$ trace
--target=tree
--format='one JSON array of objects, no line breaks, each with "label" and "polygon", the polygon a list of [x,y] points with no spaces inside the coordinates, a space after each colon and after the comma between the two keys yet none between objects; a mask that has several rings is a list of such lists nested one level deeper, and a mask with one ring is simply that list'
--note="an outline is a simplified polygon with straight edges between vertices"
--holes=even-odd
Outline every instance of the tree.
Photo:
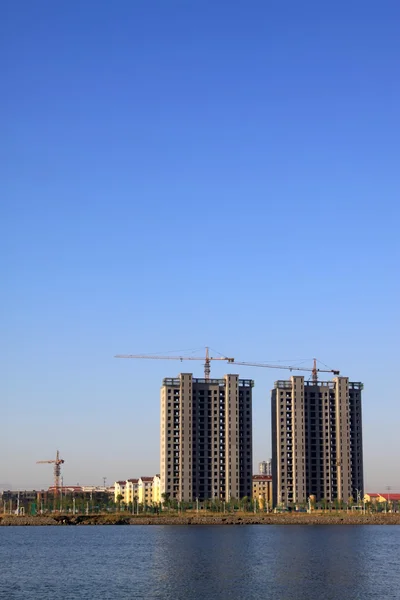
[{"label": "tree", "polygon": [[162,501],[162,505],[165,506],[170,506],[170,493],[164,492],[161,495]]},{"label": "tree", "polygon": [[221,509],[222,504],[220,499],[218,498],[214,498],[212,502],[212,510],[216,512],[219,512]]},{"label": "tree", "polygon": [[123,499],[123,498],[122,494],[118,494],[116,498],[116,500],[118,504],[118,510],[120,511],[121,506],[121,502]]},{"label": "tree", "polygon": [[322,498],[320,502],[321,508],[324,510],[326,510],[327,506],[327,502],[326,498]]}]

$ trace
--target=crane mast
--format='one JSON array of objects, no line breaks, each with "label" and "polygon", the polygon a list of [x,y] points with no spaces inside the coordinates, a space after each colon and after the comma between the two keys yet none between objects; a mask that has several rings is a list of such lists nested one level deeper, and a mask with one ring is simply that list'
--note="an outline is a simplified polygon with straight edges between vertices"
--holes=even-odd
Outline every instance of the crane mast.
[{"label": "crane mast", "polygon": [[225,361],[229,363],[234,363],[234,358],[222,356],[216,357],[210,356],[209,351],[209,347],[205,347],[205,356],[202,357],[198,356],[173,356],[143,355],[116,355],[115,358],[143,359],[166,360],[177,360],[181,361],[188,360],[199,360],[204,361],[204,377],[208,382],[210,378],[211,366],[211,361]]},{"label": "crane mast", "polygon": [[54,464],[54,496],[57,496],[60,486],[61,469],[61,465],[65,462],[63,458],[62,460],[59,455],[59,451],[57,449],[55,460],[46,460],[36,461],[36,464]]}]

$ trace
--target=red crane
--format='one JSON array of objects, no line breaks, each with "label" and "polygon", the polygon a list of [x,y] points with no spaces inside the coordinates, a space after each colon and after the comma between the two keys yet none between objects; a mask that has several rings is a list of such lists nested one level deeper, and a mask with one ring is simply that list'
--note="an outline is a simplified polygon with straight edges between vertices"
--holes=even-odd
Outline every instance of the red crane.
[{"label": "red crane", "polygon": [[56,460],[46,460],[36,461],[36,464],[54,464],[54,495],[57,495],[60,487],[61,465],[65,462],[64,459],[60,459],[59,455],[59,451],[57,449],[56,456]]}]

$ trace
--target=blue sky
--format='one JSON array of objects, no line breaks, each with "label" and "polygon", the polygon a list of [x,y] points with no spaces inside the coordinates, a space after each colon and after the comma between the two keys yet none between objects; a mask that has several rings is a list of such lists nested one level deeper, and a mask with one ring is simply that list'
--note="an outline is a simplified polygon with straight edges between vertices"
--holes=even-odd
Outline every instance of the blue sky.
[{"label": "blue sky", "polygon": [[[0,301],[2,430],[0,438],[0,482],[15,486],[46,486],[52,482],[51,469],[34,461],[53,457],[58,447],[65,459],[64,482],[87,484],[156,473],[159,465],[159,388],[163,377],[192,369],[201,377],[202,363],[114,360],[116,353],[150,353],[202,349],[205,345],[243,361],[290,361],[316,357],[356,381],[364,381],[364,441],[366,488],[400,487],[398,430],[400,423],[398,384],[399,295],[400,90],[399,3],[360,3],[203,1],[31,2],[19,0],[2,6],[0,45],[3,67],[0,120],[1,264],[4,286]],[[270,457],[270,389],[284,371],[246,369],[240,375],[254,378],[254,463]],[[229,368],[217,362],[212,374],[222,376]]]}]

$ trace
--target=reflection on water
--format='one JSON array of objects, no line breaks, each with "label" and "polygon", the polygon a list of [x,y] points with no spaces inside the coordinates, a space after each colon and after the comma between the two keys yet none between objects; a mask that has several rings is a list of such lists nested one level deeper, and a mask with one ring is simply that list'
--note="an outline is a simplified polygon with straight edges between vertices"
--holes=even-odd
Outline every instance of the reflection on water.
[{"label": "reflection on water", "polygon": [[0,528],[0,598],[15,599],[79,599],[110,598],[116,599],[155,598],[164,600],[241,599],[308,600],[313,597],[326,600],[381,599],[400,599],[400,527],[391,526],[166,526],[88,527],[20,527]]}]

